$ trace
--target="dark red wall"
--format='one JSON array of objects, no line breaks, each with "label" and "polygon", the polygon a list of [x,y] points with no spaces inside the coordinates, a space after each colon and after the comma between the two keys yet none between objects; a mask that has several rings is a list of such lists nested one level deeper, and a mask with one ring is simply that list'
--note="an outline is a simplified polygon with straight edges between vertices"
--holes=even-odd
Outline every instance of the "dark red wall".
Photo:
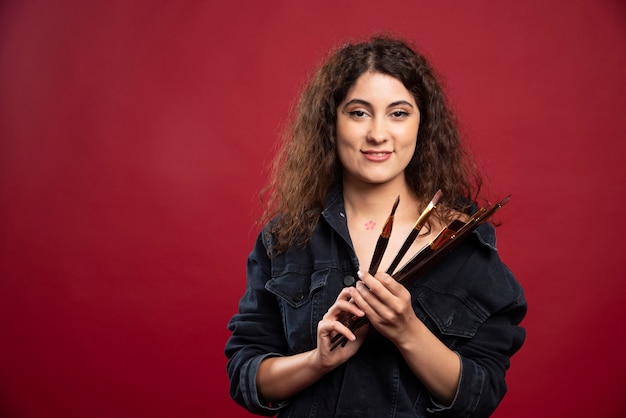
[{"label": "dark red wall", "polygon": [[512,192],[512,202],[501,213],[500,252],[526,289],[530,310],[525,322],[528,342],[514,359],[508,378],[510,389],[496,417],[554,416],[614,417],[626,411],[623,352],[626,291],[623,235],[626,134],[626,2],[615,0],[469,2],[451,1],[352,1],[278,2],[10,0],[0,4],[0,416],[5,417],[240,417],[249,416],[229,399],[223,351],[227,323],[244,288],[245,259],[258,229],[253,222],[260,212],[257,198],[280,126],[308,74],[327,50],[345,40],[388,29],[421,45],[441,73],[466,135],[488,174],[494,199]]}]

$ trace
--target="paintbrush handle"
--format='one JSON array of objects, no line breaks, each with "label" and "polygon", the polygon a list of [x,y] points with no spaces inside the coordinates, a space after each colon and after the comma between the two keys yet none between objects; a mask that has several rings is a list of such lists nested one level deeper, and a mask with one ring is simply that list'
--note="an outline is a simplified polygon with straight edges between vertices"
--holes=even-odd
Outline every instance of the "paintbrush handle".
[{"label": "paintbrush handle", "polygon": [[488,219],[505,204],[511,199],[509,195],[506,198],[486,209],[481,208],[466,222],[455,220],[445,227],[429,245],[427,251],[420,251],[416,257],[408,262],[400,271],[393,275],[396,280],[406,286],[408,286],[415,281],[442,258],[467,238],[474,230]]},{"label": "paintbrush handle", "polygon": [[420,231],[425,224],[438,203],[441,199],[443,195],[442,191],[438,190],[429,203],[420,215],[417,220],[408,236],[387,270],[386,273],[391,275],[394,271],[404,256],[408,251],[419,234]]},{"label": "paintbrush handle", "polygon": [[395,212],[398,206],[400,199],[399,195],[395,201],[390,214],[387,219],[384,225],[380,235],[377,241],[368,272],[372,275],[375,275],[379,267],[388,244],[389,240],[392,230]]}]

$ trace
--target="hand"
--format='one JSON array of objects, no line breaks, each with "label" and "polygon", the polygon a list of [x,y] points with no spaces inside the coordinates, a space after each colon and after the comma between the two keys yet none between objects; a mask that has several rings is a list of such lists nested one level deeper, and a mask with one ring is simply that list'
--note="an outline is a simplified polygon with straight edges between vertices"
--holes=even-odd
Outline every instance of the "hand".
[{"label": "hand", "polygon": [[356,286],[356,290],[353,294],[353,301],[366,315],[371,324],[383,335],[398,345],[415,335],[416,325],[420,324],[411,304],[411,296],[408,290],[388,274],[379,271],[374,277],[368,273],[360,273],[360,280]]},{"label": "hand", "polygon": [[[353,287],[346,287],[340,293],[335,302],[329,309],[318,324],[317,335],[317,352],[319,364],[326,369],[331,369],[346,361],[356,353],[363,342],[367,333],[367,325],[353,332],[342,323],[354,315],[361,317],[366,314],[359,307],[352,302],[352,295],[358,291]],[[349,341],[344,347],[340,346],[331,351],[331,339],[338,333],[344,335]]]},{"label": "hand", "polygon": [[[357,331],[355,336],[341,321],[354,315],[363,316],[364,314],[355,304],[350,302],[353,294],[357,291],[353,288],[346,288],[341,291],[336,300],[318,324],[317,337],[317,347],[311,350],[290,355],[267,357],[260,363],[256,379],[256,383],[260,396],[267,401],[274,401],[287,399],[308,387],[324,375],[346,361],[356,353],[365,339],[366,327]],[[332,337],[338,333],[344,335],[351,341],[343,347],[330,351]]]}]

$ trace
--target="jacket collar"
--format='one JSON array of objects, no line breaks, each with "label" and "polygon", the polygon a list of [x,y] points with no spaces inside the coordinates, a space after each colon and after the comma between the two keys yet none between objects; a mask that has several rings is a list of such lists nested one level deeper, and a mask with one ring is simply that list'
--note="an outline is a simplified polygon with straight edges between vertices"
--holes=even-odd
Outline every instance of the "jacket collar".
[{"label": "jacket collar", "polygon": [[322,216],[326,221],[348,244],[352,246],[352,242],[349,234],[342,189],[341,185],[335,185],[330,191],[327,197],[325,207],[322,212]]}]

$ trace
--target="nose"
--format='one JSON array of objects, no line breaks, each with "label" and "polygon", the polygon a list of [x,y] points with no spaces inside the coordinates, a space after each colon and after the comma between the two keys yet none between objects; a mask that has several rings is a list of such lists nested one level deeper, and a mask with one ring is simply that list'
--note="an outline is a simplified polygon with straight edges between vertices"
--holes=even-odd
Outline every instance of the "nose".
[{"label": "nose", "polygon": [[368,142],[377,144],[386,142],[389,138],[389,133],[384,118],[376,117],[371,119],[370,125],[367,134],[367,140]]}]

